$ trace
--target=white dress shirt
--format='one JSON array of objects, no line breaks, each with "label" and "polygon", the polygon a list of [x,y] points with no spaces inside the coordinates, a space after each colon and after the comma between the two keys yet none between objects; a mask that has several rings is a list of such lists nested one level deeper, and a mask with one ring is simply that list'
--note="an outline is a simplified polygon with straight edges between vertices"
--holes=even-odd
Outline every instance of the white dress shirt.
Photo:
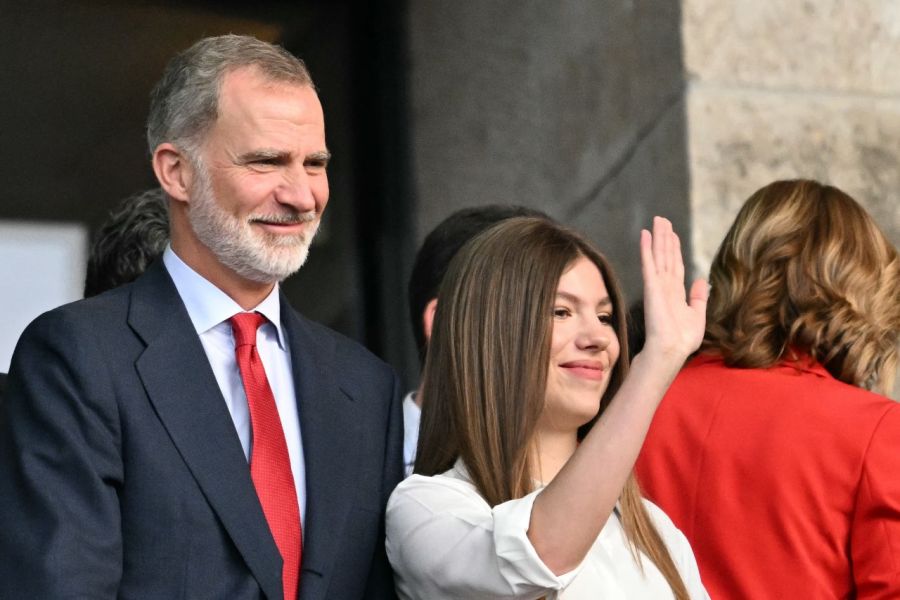
[{"label": "white dress shirt", "polygon": [[404,436],[404,446],[403,450],[404,458],[404,469],[406,478],[413,473],[419,429],[421,414],[421,408],[416,404],[415,399],[416,392],[412,391],[405,396],[402,404],[403,410]]},{"label": "white dress shirt", "polygon": [[[234,300],[187,265],[168,246],[163,255],[163,262],[174,283],[197,333],[233,421],[246,458],[249,463],[252,441],[252,433],[248,402],[236,358],[234,338],[229,318],[244,311]],[[271,293],[251,312],[259,312],[268,319],[257,331],[257,349],[274,396],[278,413],[282,424],[298,499],[301,521],[305,520],[306,497],[305,490],[305,469],[289,345],[280,322],[280,304],[279,289],[276,284]]]},{"label": "white dress shirt", "polygon": [[[673,598],[671,588],[651,560],[642,554],[643,571],[634,560],[618,518],[612,514],[580,566],[571,572],[557,576],[542,562],[527,535],[533,502],[540,489],[523,498],[509,501],[491,508],[472,485],[461,460],[451,470],[433,477],[414,475],[406,479],[395,489],[388,503],[386,549],[395,573],[397,590],[400,598],[437,600],[462,598],[495,599],[529,599],[543,597],[565,600],[653,600]],[[645,500],[647,509],[693,600],[709,599],[701,582],[696,562],[687,540],[658,507]]]}]

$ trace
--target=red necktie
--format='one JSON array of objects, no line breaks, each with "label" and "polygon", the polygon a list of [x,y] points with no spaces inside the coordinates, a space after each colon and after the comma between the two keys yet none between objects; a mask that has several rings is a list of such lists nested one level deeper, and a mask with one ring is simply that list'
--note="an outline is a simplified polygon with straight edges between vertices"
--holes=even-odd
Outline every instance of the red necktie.
[{"label": "red necktie", "polygon": [[258,327],[267,321],[260,313],[240,313],[230,318],[234,335],[236,356],[248,402],[252,429],[252,447],[250,461],[251,477],[275,542],[283,559],[283,583],[285,600],[296,600],[301,559],[301,526],[297,496],[284,434],[272,391],[269,385],[256,345],[256,335]]}]

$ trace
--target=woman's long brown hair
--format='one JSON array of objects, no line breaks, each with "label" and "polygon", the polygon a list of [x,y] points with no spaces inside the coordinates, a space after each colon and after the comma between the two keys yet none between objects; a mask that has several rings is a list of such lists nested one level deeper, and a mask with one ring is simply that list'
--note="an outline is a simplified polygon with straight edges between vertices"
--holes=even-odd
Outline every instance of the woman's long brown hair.
[{"label": "woman's long brown hair", "polygon": [[[552,308],[560,277],[580,256],[591,260],[600,271],[613,304],[615,331],[622,349],[596,417],[578,431],[581,438],[588,432],[620,387],[628,370],[625,304],[617,281],[605,257],[580,235],[547,219],[515,218],[504,221],[473,239],[453,259],[443,280],[423,374],[423,405],[415,473],[432,476],[448,470],[461,457],[476,488],[491,506],[526,495],[534,490],[535,470],[528,457],[535,440],[536,424],[544,406],[552,329]],[[622,524],[637,563],[641,565],[640,552],[649,557],[666,579],[678,600],[688,600],[687,589],[644,505],[634,476],[629,477],[620,496]]]}]

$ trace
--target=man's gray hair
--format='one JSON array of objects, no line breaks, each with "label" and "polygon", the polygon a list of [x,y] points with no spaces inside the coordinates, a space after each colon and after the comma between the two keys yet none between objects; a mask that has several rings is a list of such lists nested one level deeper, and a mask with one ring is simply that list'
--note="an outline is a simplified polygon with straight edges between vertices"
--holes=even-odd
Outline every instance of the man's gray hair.
[{"label": "man's gray hair", "polygon": [[244,67],[255,67],[270,80],[314,87],[311,77],[304,63],[281,47],[251,37],[230,34],[214,37],[204,38],[174,57],[167,66],[161,79],[153,89],[147,126],[147,139],[151,155],[162,142],[171,142],[194,158],[203,137],[218,117],[219,90],[225,75],[233,70]]}]

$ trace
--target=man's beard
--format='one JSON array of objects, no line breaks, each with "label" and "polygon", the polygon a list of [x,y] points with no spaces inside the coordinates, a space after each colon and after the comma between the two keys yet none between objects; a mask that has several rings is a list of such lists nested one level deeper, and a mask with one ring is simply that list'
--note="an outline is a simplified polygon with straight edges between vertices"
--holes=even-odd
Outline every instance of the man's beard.
[{"label": "man's beard", "polygon": [[[270,283],[283,280],[298,270],[305,262],[308,256],[309,246],[318,228],[318,215],[312,212],[270,215],[254,214],[242,219],[229,214],[219,203],[214,194],[207,168],[198,161],[194,170],[197,175],[195,191],[188,208],[188,218],[197,238],[208,247],[221,263],[242,277],[255,282]],[[252,226],[253,221],[287,224],[314,222],[312,228],[298,234],[276,234]]]}]

